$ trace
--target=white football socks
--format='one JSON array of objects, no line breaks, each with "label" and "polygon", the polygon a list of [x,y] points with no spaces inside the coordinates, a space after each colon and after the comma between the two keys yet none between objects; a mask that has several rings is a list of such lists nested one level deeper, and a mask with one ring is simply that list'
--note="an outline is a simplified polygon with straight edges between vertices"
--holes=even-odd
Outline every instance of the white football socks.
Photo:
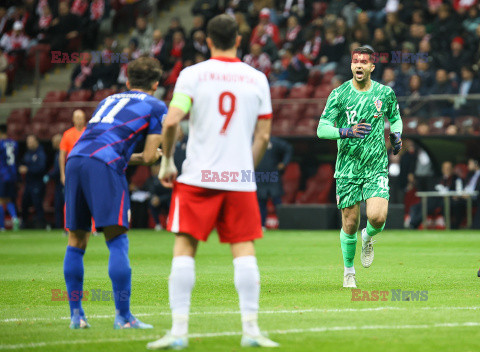
[{"label": "white football socks", "polygon": [[244,256],[233,259],[234,269],[234,282],[239,296],[240,308],[242,320],[243,333],[252,336],[260,336],[260,331],[258,325],[258,318],[257,318],[259,306],[260,282],[260,277],[256,258],[253,256]]},{"label": "white football socks", "polygon": [[193,289],[195,281],[195,263],[194,258],[187,256],[178,256],[173,258],[171,272],[169,279],[169,295],[170,307],[172,311],[172,325],[171,334],[174,336],[183,336],[188,334],[188,323],[191,298],[191,293]]},{"label": "white football socks", "polygon": [[344,276],[346,276],[346,275],[351,273],[354,274],[355,274],[355,270],[354,266],[350,267],[344,267]]}]

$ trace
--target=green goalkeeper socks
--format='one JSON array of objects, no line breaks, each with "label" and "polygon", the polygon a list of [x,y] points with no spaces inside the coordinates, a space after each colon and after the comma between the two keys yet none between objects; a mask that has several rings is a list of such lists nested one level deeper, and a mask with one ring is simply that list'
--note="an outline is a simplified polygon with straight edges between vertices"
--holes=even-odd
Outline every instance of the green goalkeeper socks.
[{"label": "green goalkeeper socks", "polygon": [[340,234],[340,238],[342,251],[343,255],[344,265],[347,268],[353,267],[354,263],[355,251],[356,253],[357,234],[355,233],[351,235],[344,232],[342,227]]},{"label": "green goalkeeper socks", "polygon": [[385,223],[383,224],[381,228],[376,228],[367,220],[366,234],[364,233],[362,233],[362,237],[363,241],[367,242],[371,240],[371,238],[382,231],[383,231],[384,227],[385,227]]}]

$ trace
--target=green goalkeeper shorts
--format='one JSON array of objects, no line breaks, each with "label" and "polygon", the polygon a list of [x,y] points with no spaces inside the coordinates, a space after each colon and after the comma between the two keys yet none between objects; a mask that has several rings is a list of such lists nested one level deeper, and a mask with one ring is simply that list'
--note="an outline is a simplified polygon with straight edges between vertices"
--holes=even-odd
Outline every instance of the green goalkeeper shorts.
[{"label": "green goalkeeper shorts", "polygon": [[384,172],[367,178],[340,178],[336,179],[336,197],[338,209],[346,208],[354,205],[359,202],[375,197],[380,197],[389,200],[389,193],[388,176]]}]

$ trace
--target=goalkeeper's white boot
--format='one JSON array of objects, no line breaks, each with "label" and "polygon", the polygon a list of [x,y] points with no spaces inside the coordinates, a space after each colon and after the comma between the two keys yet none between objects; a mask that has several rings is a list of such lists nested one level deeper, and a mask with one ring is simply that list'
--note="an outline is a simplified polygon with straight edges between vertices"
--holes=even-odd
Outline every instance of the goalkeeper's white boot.
[{"label": "goalkeeper's white boot", "polygon": [[165,336],[155,341],[151,342],[146,345],[147,349],[152,350],[170,349],[179,350],[184,349],[188,347],[188,338],[186,335],[182,336],[173,336],[169,330]]},{"label": "goalkeeper's white boot", "polygon": [[265,347],[270,348],[279,347],[280,345],[261,334],[257,336],[252,336],[245,334],[242,337],[241,342],[241,346],[244,347]]},{"label": "goalkeeper's white boot", "polygon": [[374,252],[373,243],[375,243],[376,242],[372,240],[366,241],[363,240],[364,234],[366,234],[366,229],[365,227],[362,231],[362,243],[361,260],[362,266],[366,268],[370,267],[374,259]]},{"label": "goalkeeper's white boot", "polygon": [[355,273],[348,273],[344,275],[343,286],[345,288],[357,288],[356,283]]}]

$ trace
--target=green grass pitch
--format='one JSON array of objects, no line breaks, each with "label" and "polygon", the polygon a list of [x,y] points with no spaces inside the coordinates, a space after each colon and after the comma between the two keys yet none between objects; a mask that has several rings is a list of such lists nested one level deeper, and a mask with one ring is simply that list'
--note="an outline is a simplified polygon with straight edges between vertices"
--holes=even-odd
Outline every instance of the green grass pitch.
[{"label": "green grass pitch", "polygon": [[[363,269],[360,263],[360,238],[355,261],[359,288],[367,291],[400,289],[406,291],[428,291],[428,301],[391,301],[391,292],[387,301],[352,301],[352,291],[342,288],[343,269],[338,231],[268,231],[256,247],[262,282],[259,322],[262,329],[282,345],[277,351],[423,351],[480,351],[480,279],[476,275],[480,261],[480,237],[478,232],[416,231],[386,231],[379,235],[375,248],[375,260],[371,268]],[[131,264],[133,271],[132,312],[144,321],[155,326],[154,330],[113,330],[114,301],[87,301],[83,304],[92,329],[71,331],[68,327],[68,302],[52,301],[52,289],[65,290],[62,267],[66,241],[60,232],[29,231],[0,233],[0,350],[53,351],[143,351],[147,342],[159,338],[170,326],[167,285],[170,268],[173,236],[165,232],[132,230],[129,235]],[[229,246],[219,245],[215,234],[207,244],[201,244],[196,261],[196,285],[193,293],[190,323],[190,351],[239,351],[241,325],[238,310],[238,299],[233,283],[233,268]],[[103,236],[91,238],[85,257],[85,290],[111,290],[107,269],[108,252]]]}]

